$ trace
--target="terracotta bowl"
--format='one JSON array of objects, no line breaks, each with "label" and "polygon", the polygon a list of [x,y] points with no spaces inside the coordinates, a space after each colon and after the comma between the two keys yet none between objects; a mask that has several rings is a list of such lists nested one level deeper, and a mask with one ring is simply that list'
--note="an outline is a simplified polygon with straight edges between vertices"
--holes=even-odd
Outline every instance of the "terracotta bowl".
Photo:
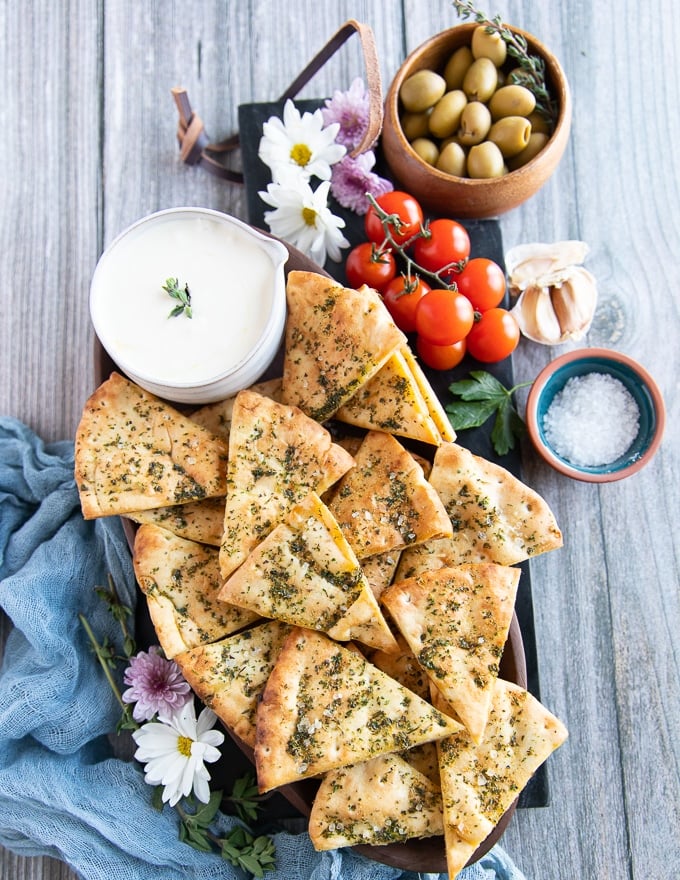
[{"label": "terracotta bowl", "polygon": [[384,156],[393,177],[400,186],[418,199],[426,210],[434,214],[463,218],[487,218],[509,211],[524,202],[540,189],[556,169],[566,147],[571,126],[572,104],[568,82],[559,62],[535,37],[518,29],[512,29],[526,39],[530,54],[542,57],[545,63],[547,82],[558,103],[559,115],[554,131],[544,148],[525,165],[499,178],[489,179],[473,179],[458,177],[439,171],[421,159],[409,144],[401,128],[399,94],[402,83],[416,71],[423,69],[442,70],[451,54],[463,45],[469,45],[476,23],[460,25],[435,35],[412,52],[398,71],[391,84],[386,98],[382,145]]},{"label": "terracotta bowl", "polygon": [[[630,476],[641,470],[654,456],[662,440],[665,424],[665,406],[660,390],[651,375],[636,361],[624,354],[608,349],[593,348],[574,351],[556,358],[541,371],[532,385],[527,401],[526,422],[529,435],[536,450],[547,463],[560,473],[583,482],[613,482]],[[593,466],[575,464],[559,454],[551,445],[544,428],[545,415],[556,395],[562,390],[569,379],[586,375],[592,373],[608,374],[622,383],[634,399],[639,411],[639,428],[636,436],[624,454],[611,463]]]}]

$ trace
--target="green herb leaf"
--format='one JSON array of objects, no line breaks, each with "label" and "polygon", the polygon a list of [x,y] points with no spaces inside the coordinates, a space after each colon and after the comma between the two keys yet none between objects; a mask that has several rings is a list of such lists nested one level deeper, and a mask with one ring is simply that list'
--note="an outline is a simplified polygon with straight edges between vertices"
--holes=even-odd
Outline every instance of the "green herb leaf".
[{"label": "green herb leaf", "polygon": [[452,383],[449,387],[449,391],[461,399],[447,403],[445,407],[453,428],[458,431],[482,426],[495,412],[495,418],[491,433],[491,441],[494,449],[498,455],[504,455],[516,446],[516,441],[525,430],[525,425],[515,408],[511,396],[517,389],[531,384],[531,382],[521,383],[508,389],[497,379],[486,371],[472,371],[469,378]]},{"label": "green herb leaf", "polygon": [[497,403],[493,400],[490,401],[455,401],[447,404],[445,408],[449,415],[449,419],[453,428],[457,431],[478,427],[485,423],[490,416],[497,410]]},{"label": "green herb leaf", "polygon": [[258,787],[253,773],[247,773],[235,781],[232,789],[232,793],[226,799],[233,803],[237,816],[246,822],[256,820],[261,807]]},{"label": "green herb leaf", "polygon": [[162,288],[170,297],[179,301],[179,304],[174,307],[167,317],[176,317],[184,313],[189,318],[193,318],[191,303],[191,296],[187,282],[182,289],[180,286],[178,278],[168,278]]}]

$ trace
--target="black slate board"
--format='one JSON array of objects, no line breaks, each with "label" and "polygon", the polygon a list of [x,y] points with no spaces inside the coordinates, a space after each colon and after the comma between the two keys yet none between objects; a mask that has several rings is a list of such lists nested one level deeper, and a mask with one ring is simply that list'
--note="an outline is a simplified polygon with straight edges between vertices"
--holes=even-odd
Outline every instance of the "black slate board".
[{"label": "black slate board", "polygon": [[[272,115],[282,118],[283,106],[281,102],[265,102],[239,106],[239,122],[242,168],[246,193],[248,220],[251,225],[266,230],[264,215],[269,208],[258,195],[271,181],[270,170],[257,156],[263,125]],[[524,645],[529,691],[540,700],[540,689],[533,610],[531,574],[529,562],[520,564],[522,571],[515,605]],[[483,369],[491,373],[508,388],[513,386],[512,358],[508,358],[496,364],[481,364],[467,356],[458,367],[450,371],[434,371],[422,365],[432,387],[442,403],[451,398],[447,388],[452,382],[465,377],[474,369]],[[498,219],[461,221],[469,233],[472,257],[485,256],[504,268],[504,255],[501,231]],[[474,453],[499,464],[517,476],[521,476],[521,459],[518,448],[499,458],[490,441],[491,421],[482,427],[461,432],[457,440]],[[522,808],[546,806],[549,802],[549,790],[545,763],[538,770],[521,795],[518,806]],[[363,218],[331,201],[330,208],[345,220],[344,234],[353,246],[364,240]],[[323,269],[336,280],[345,284],[344,264],[328,260]],[[300,112],[313,111],[323,104],[318,100],[298,100],[294,103]],[[388,177],[378,151],[376,171]]]}]

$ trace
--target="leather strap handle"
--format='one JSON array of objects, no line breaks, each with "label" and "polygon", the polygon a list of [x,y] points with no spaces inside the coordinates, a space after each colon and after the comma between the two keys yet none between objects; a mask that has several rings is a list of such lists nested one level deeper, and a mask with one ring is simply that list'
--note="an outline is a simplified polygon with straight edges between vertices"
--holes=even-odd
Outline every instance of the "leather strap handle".
[{"label": "leather strap handle", "polygon": [[[351,18],[345,22],[281,95],[278,101],[284,101],[295,96],[354,33],[360,37],[367,82],[367,90],[369,97],[369,120],[367,130],[360,144],[350,154],[356,155],[370,148],[380,135],[383,119],[382,90],[380,71],[374,36],[370,27]],[[177,135],[181,158],[186,164],[199,166],[225,180],[243,184],[243,176],[240,172],[228,169],[217,157],[240,148],[239,133],[217,143],[210,142],[201,119],[192,109],[186,90],[177,86],[172,91],[179,117]]]}]

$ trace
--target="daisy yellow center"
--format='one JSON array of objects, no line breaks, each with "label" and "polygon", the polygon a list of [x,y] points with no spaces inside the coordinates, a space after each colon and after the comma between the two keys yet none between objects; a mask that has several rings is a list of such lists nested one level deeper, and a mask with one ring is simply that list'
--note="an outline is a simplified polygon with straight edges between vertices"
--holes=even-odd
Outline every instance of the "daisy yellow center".
[{"label": "daisy yellow center", "polygon": [[290,155],[291,160],[302,167],[308,166],[307,165],[311,159],[312,153],[309,147],[303,143],[298,143],[291,148]]},{"label": "daisy yellow center", "polygon": [[311,226],[315,226],[316,221],[317,213],[313,208],[305,207],[302,210],[302,216],[304,221],[306,225]]},{"label": "daisy yellow center", "polygon": [[184,736],[179,736],[177,742],[177,748],[180,753],[187,758],[191,756],[191,750],[193,742],[191,738]]}]

